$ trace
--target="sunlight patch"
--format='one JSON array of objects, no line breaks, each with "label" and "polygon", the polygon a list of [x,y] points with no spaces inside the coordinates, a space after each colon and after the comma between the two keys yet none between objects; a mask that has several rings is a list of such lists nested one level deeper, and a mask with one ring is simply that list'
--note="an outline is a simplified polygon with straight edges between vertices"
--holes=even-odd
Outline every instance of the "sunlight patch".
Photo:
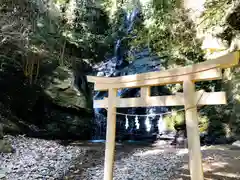
[{"label": "sunlight patch", "polygon": [[225,177],[232,178],[240,178],[240,174],[233,173],[221,172],[216,172],[212,174]]},{"label": "sunlight patch", "polygon": [[135,153],[134,156],[142,156],[155,155],[160,154],[164,152],[164,150],[160,149],[156,149],[154,150],[150,150],[143,152]]}]

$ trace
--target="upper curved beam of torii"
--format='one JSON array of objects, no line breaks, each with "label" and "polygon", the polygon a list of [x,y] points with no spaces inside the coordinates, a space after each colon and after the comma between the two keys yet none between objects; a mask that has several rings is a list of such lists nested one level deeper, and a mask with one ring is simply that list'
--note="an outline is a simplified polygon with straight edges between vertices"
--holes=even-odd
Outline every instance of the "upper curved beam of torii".
[{"label": "upper curved beam of torii", "polygon": [[155,72],[151,72],[132,75],[123,76],[119,77],[105,77],[87,76],[88,82],[95,83],[95,90],[106,90],[110,88],[130,88],[146,86],[162,85],[172,83],[177,83],[182,82],[186,79],[190,79],[194,81],[206,81],[210,80],[221,79],[222,77],[221,69],[231,67],[238,64],[239,58],[239,51],[235,51],[223,56],[196,64],[192,65],[163,71]]}]

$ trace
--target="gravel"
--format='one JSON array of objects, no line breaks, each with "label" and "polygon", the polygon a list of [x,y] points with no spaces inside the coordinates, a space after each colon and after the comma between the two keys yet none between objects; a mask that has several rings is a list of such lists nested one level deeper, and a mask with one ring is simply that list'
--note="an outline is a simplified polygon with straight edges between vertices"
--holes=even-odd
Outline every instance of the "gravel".
[{"label": "gravel", "polygon": [[[149,149],[145,148],[143,149],[138,149],[131,153],[126,157],[119,160],[115,161],[114,174],[114,180],[169,180],[176,172],[179,167],[182,163],[182,155],[176,155],[176,151],[166,151],[162,149]],[[82,173],[81,178],[88,180],[98,180],[103,179],[103,164],[97,166],[89,168],[86,171]]]},{"label": "gravel", "polygon": [[[45,140],[33,138],[29,138],[22,136],[6,136],[5,138],[10,141],[16,151],[15,153],[9,154],[0,154],[0,176],[3,176],[3,171],[7,180],[52,180],[56,179],[60,180],[65,178],[75,180],[99,180],[103,179],[104,159],[104,146],[99,147],[95,147],[95,150],[91,150],[91,147],[69,146],[63,146],[54,141]],[[183,156],[178,154],[178,150],[169,148],[165,149],[167,145],[161,143],[160,147],[144,147],[134,148],[130,151],[125,148],[120,146],[117,151],[114,172],[114,180],[170,180],[183,161]]]},{"label": "gravel", "polygon": [[80,155],[84,155],[85,151],[79,147],[67,146],[63,146],[54,141],[45,140],[32,138],[27,138],[23,136],[16,136],[18,137],[10,136],[4,137],[9,141],[10,141],[16,152],[11,154],[0,154],[0,168],[1,172],[5,171],[5,175],[7,180],[27,180],[50,179],[61,179],[66,173],[72,165],[73,160]]}]

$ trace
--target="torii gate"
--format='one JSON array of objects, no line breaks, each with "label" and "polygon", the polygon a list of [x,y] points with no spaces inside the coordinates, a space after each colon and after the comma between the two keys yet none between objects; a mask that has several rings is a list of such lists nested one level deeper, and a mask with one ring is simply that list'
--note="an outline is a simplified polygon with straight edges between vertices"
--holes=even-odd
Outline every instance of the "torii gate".
[{"label": "torii gate", "polygon": [[[107,127],[106,140],[105,155],[104,180],[113,180],[114,151],[115,147],[116,119],[116,108],[131,107],[167,106],[185,106],[185,114],[187,130],[187,134],[189,154],[189,163],[191,179],[194,180],[202,180],[204,179],[203,175],[202,162],[199,133],[198,124],[197,105],[213,105],[226,104],[226,96],[225,92],[213,92],[209,93],[205,92],[195,92],[195,82],[222,79],[222,69],[231,67],[238,64],[239,58],[239,52],[237,51],[220,57],[190,66],[182,67],[159,72],[152,72],[133,75],[129,75],[120,77],[100,77],[88,76],[87,78],[89,82],[95,83],[94,89],[98,91],[108,91],[108,97],[103,100],[94,100],[94,108],[108,108],[107,117]],[[175,95],[165,96],[150,96],[150,87],[153,86],[171,84],[175,83],[183,83],[183,93],[179,93]],[[141,97],[135,98],[123,98],[117,97],[117,90],[124,88],[137,88],[141,87]]]}]

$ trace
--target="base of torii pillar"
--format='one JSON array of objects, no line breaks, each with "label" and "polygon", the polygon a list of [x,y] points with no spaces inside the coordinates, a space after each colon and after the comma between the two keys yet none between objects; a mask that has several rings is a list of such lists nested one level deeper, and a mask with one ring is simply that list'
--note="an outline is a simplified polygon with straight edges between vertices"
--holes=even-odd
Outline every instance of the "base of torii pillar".
[{"label": "base of torii pillar", "polygon": [[202,164],[202,157],[201,152],[200,139],[198,125],[198,118],[195,91],[195,84],[191,80],[187,80],[183,82],[183,90],[185,101],[185,116],[186,120],[187,136],[188,141],[189,159],[189,165],[191,180],[204,180]]}]

